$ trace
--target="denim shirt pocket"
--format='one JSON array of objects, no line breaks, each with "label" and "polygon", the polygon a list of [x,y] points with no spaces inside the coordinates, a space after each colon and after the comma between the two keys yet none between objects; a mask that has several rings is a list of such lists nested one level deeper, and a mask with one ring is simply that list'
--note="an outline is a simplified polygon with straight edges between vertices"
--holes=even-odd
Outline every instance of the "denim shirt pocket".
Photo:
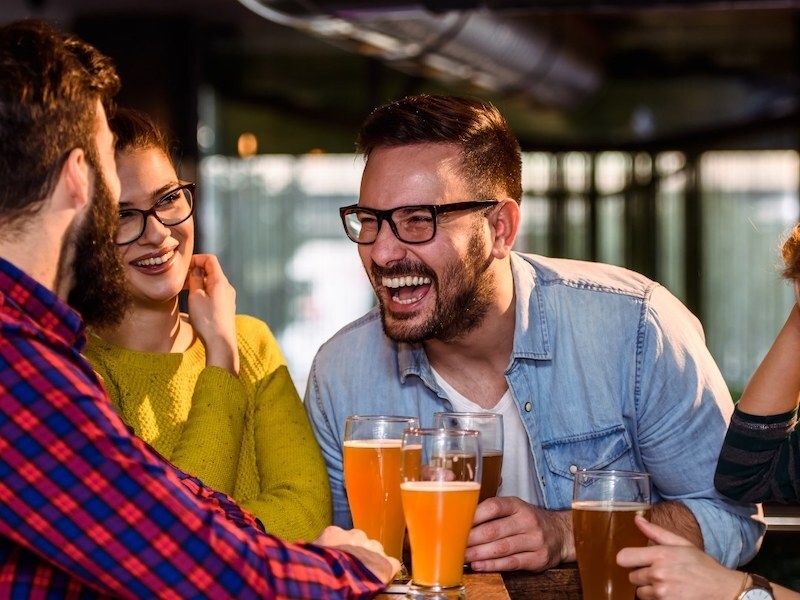
[{"label": "denim shirt pocket", "polygon": [[634,470],[634,460],[631,443],[626,430],[621,424],[604,430],[545,441],[542,446],[548,468],[552,476],[552,487],[558,490],[559,504],[565,507],[570,507],[574,474],[577,470],[590,469],[609,469]]}]

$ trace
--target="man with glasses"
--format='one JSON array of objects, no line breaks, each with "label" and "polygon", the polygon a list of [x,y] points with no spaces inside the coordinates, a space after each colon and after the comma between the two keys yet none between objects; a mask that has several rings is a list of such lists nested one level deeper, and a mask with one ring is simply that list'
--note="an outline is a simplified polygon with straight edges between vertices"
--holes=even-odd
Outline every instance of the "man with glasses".
[{"label": "man with glasses", "polygon": [[[390,580],[400,563],[385,557],[379,543],[367,540],[362,532],[329,528],[312,544],[290,544],[264,532],[262,524],[227,497],[171,465],[125,427],[91,367],[80,355],[86,341],[84,322],[95,327],[114,326],[129,307],[124,274],[115,242],[120,185],[115,166],[113,137],[105,114],[120,83],[110,60],[74,36],[65,35],[41,21],[21,21],[0,27],[0,357],[0,598],[320,598],[371,597]],[[189,217],[192,191],[188,186],[163,197],[152,214],[163,223]],[[130,214],[133,226],[120,241],[137,236],[148,211]]]},{"label": "man with glasses", "polygon": [[344,422],[349,414],[387,414],[417,416],[423,426],[431,426],[436,411],[487,411],[503,413],[505,445],[499,496],[485,500],[477,509],[465,557],[474,570],[542,570],[575,558],[570,509],[574,474],[578,469],[618,469],[650,472],[654,483],[652,520],[689,539],[729,567],[744,563],[754,556],[764,529],[756,505],[735,503],[721,498],[712,485],[718,453],[734,406],[726,385],[706,347],[700,322],[665,288],[629,270],[607,265],[521,254],[512,250],[520,226],[521,156],[518,142],[495,107],[473,99],[425,95],[409,97],[377,108],[364,122],[356,143],[366,159],[358,204],[340,209],[345,232],[355,244],[380,305],[341,330],[320,348],[312,364],[304,403],[324,452],[333,489],[335,523],[346,527],[351,521],[343,480],[342,453]]}]

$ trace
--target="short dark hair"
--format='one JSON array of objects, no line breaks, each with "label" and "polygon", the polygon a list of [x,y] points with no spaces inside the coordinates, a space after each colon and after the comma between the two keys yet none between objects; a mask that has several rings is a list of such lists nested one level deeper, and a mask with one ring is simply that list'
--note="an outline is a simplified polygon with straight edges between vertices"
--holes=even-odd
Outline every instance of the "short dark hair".
[{"label": "short dark hair", "polygon": [[38,211],[44,199],[52,193],[59,173],[69,152],[76,148],[83,148],[92,166],[96,156],[96,103],[99,99],[108,113],[113,111],[113,98],[120,89],[120,81],[112,61],[92,46],[73,35],[62,32],[42,20],[32,19],[10,23],[0,28],[0,159],[0,218],[7,227]]},{"label": "short dark hair", "polygon": [[365,120],[358,134],[355,148],[369,160],[370,153],[376,148],[435,143],[456,144],[462,149],[464,174],[476,194],[486,198],[506,195],[520,202],[522,194],[521,173],[521,153],[519,143],[505,119],[493,104],[476,98],[423,94],[403,98],[376,108]]}]

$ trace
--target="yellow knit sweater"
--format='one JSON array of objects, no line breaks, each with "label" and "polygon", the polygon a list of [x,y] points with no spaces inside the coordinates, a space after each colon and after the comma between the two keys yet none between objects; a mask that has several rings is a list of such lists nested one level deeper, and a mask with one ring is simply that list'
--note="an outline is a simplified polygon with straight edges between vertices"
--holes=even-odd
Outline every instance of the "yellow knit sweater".
[{"label": "yellow knit sweater", "polygon": [[252,317],[238,314],[236,321],[240,366],[238,379],[222,368],[206,367],[205,349],[199,337],[185,353],[160,353],[138,352],[111,345],[91,334],[85,353],[104,382],[112,401],[123,419],[138,435],[179,468],[200,478],[209,486],[232,496],[238,503],[261,519],[267,531],[291,541],[313,539],[332,519],[330,488],[324,460],[276,340],[265,322]]}]

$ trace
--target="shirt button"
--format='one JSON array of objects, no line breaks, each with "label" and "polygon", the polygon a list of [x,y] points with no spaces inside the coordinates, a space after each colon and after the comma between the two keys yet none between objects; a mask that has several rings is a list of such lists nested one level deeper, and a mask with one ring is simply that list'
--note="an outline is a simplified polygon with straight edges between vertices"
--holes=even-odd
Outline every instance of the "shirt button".
[{"label": "shirt button", "polygon": [[532,408],[532,404],[530,402],[526,402],[524,406],[524,408],[526,412],[530,412]]},{"label": "shirt button", "polygon": [[575,465],[571,465],[570,464],[569,471],[573,474],[577,473],[578,469],[579,468]]}]

